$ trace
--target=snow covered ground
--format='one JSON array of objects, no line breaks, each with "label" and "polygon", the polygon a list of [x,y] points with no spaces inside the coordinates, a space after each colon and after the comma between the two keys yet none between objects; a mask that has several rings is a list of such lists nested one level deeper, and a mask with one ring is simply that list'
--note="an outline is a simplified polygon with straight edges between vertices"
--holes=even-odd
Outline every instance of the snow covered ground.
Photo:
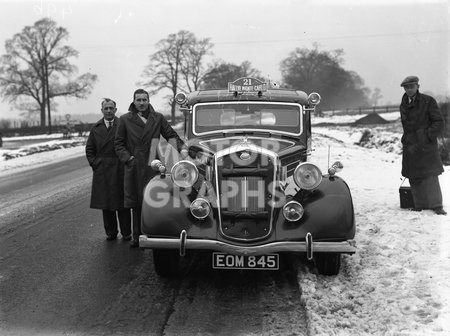
[{"label": "snow covered ground", "polygon": [[87,138],[79,137],[73,137],[70,139],[62,139],[62,134],[53,134],[51,135],[45,135],[21,137],[15,137],[3,138],[4,146],[7,146],[8,142],[31,142],[31,144],[25,145],[17,149],[9,150],[11,149],[0,148],[0,176],[5,174],[12,173],[32,167],[38,167],[57,160],[62,160],[79,155],[84,154],[84,145]]},{"label": "snow covered ground", "polygon": [[[322,116],[312,116],[312,125],[316,125],[322,123],[329,123],[327,122],[338,124],[348,123],[352,123],[367,115],[361,114],[350,114],[334,113],[330,113],[324,112]],[[393,112],[383,113],[379,113],[379,117],[380,116],[387,121],[392,121],[396,120],[400,118],[400,111],[395,111]]]},{"label": "snow covered ground", "polygon": [[[350,140],[346,143],[333,142],[326,138],[318,138],[315,143],[316,150],[314,154],[323,169],[327,167],[328,148],[330,144],[331,160],[340,159],[345,167],[339,175],[345,178],[351,189],[354,201],[357,226],[356,239],[358,251],[355,255],[344,257],[341,273],[335,277],[325,277],[312,272],[299,272],[298,277],[309,316],[311,335],[450,335],[450,216],[437,216],[431,211],[414,212],[399,208],[399,196],[401,157],[397,154],[384,152],[377,149],[368,149],[353,145]],[[450,167],[447,166],[440,179],[445,209],[450,210]]]},{"label": "snow covered ground", "polygon": [[[401,183],[401,157],[397,149],[391,150],[386,146],[367,148],[355,145],[358,136],[351,128],[327,127],[313,127],[313,160],[326,172],[329,155],[330,161],[341,160],[345,167],[340,174],[349,185],[353,194],[357,226],[356,239],[358,251],[354,256],[344,256],[341,272],[338,276],[330,277],[319,275],[312,269],[304,269],[297,274],[309,320],[310,335],[440,335],[450,335],[450,215],[440,217],[429,211],[413,212],[400,208],[398,189]],[[28,155],[10,160],[0,160],[0,175],[35,166],[43,166],[48,162],[78,155],[84,160],[84,145]],[[450,169],[448,165],[440,178],[444,199],[444,209],[450,210]],[[371,127],[372,137],[383,143],[395,143],[401,135]],[[342,122],[328,117],[327,121]]]}]

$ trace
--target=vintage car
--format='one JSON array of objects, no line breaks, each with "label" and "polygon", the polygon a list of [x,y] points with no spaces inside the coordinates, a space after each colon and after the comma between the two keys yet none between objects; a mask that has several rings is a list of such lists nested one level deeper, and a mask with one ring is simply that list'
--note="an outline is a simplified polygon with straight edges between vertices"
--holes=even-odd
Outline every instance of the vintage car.
[{"label": "vintage car", "polygon": [[169,173],[162,161],[154,160],[150,165],[159,172],[146,186],[143,204],[140,243],[142,249],[152,249],[155,271],[161,276],[175,275],[179,270],[181,258],[190,250],[210,250],[212,267],[218,269],[278,270],[280,262],[279,255],[287,253],[304,254],[313,261],[320,274],[337,275],[341,264],[341,254],[354,254],[355,219],[351,193],[345,181],[335,174],[344,166],[338,161],[331,165],[325,175],[311,159],[311,116],[321,99],[318,93],[307,94],[303,91],[272,88],[255,78],[241,78],[229,84],[228,90],[202,90],[187,94],[179,93],[175,98],[185,116],[184,132],[189,155],[174,164]]}]

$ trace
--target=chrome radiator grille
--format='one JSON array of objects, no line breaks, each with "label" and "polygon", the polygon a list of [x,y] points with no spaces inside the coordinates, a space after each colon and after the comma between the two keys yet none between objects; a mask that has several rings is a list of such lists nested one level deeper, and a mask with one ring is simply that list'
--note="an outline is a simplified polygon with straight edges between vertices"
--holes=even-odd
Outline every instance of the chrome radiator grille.
[{"label": "chrome radiator grille", "polygon": [[[219,162],[216,166],[216,186],[219,197],[218,215],[220,222],[221,233],[228,238],[241,241],[252,241],[262,239],[270,235],[272,229],[273,211],[271,200],[274,192],[273,186],[276,173],[275,156],[271,156],[259,150],[255,151],[246,150],[228,153],[219,157]],[[251,160],[239,159],[245,156],[242,152],[248,153],[247,157],[251,157]]]},{"label": "chrome radiator grille", "polygon": [[257,176],[241,176],[231,177],[231,176],[226,179],[222,180],[225,186],[228,186],[232,193],[228,194],[224,193],[222,196],[221,203],[228,211],[245,212],[260,212],[265,211],[265,203],[264,199],[265,183],[263,177]]}]

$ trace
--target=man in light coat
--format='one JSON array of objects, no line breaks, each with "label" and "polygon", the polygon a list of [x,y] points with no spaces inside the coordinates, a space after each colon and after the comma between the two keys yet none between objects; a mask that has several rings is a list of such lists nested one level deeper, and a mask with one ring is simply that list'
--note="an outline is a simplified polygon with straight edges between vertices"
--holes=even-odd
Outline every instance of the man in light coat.
[{"label": "man in light coat", "polygon": [[124,190],[124,205],[128,208],[132,208],[133,238],[130,243],[130,247],[139,247],[139,236],[141,233],[141,213],[144,189],[149,180],[157,174],[150,166],[151,161],[157,157],[157,149],[161,135],[180,153],[184,147],[184,143],[170,125],[162,114],[155,111],[149,102],[149,93],[142,89],[137,89],[133,95],[133,101],[130,105],[129,112],[121,116],[119,120],[119,124],[115,140],[115,150],[121,162],[125,163]]},{"label": "man in light coat", "polygon": [[124,208],[123,186],[124,176],[124,165],[119,159],[116,154],[114,146],[114,137],[118,123],[118,118],[114,116],[117,110],[115,101],[105,98],[101,104],[101,110],[104,116],[91,129],[86,145],[86,156],[89,163],[93,170],[92,186],[90,207],[102,210],[103,218],[103,222],[107,240],[116,240],[118,233],[118,225],[123,239],[128,242],[131,238],[131,214],[130,209]]},{"label": "man in light coat", "polygon": [[442,195],[438,177],[443,171],[443,167],[438,148],[437,138],[441,133],[444,128],[444,119],[434,98],[419,92],[419,78],[416,76],[408,76],[402,81],[401,86],[405,90],[400,107],[401,120],[404,132],[401,140],[403,145],[402,170],[402,175],[408,178],[410,182],[414,203],[414,210],[419,211],[423,209],[432,209],[436,214],[443,215],[447,215],[443,208]]}]

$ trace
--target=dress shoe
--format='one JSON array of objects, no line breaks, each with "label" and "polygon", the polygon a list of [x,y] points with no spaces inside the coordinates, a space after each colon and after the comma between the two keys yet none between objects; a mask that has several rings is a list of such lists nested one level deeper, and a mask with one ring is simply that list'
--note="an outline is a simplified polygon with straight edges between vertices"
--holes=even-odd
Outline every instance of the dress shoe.
[{"label": "dress shoe", "polygon": [[412,208],[411,211],[421,212],[423,210],[420,208]]},{"label": "dress shoe", "polygon": [[132,239],[130,242],[130,248],[135,248],[139,247],[139,241],[136,239]]},{"label": "dress shoe", "polygon": [[131,235],[126,235],[128,236],[124,236],[122,237],[123,241],[130,241],[131,239]]},{"label": "dress shoe", "polygon": [[433,209],[436,214],[441,215],[447,215],[447,213],[442,207],[438,207],[438,208]]},{"label": "dress shoe", "polygon": [[117,236],[115,235],[107,235],[106,240],[108,241],[112,241],[117,239]]}]

